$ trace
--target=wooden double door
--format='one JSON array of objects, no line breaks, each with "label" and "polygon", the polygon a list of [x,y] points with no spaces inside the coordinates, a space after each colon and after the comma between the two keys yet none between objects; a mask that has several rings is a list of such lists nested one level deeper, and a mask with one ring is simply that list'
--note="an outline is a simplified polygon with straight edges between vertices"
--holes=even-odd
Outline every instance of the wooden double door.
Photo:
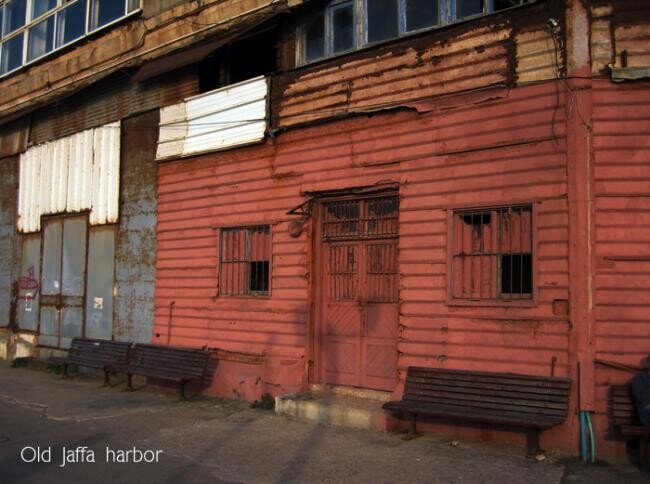
[{"label": "wooden double door", "polygon": [[398,303],[399,295],[398,254],[398,196],[384,196],[379,197],[335,200],[322,203],[319,252],[320,269],[319,308],[319,376],[322,383],[386,390],[393,390],[397,377]]}]

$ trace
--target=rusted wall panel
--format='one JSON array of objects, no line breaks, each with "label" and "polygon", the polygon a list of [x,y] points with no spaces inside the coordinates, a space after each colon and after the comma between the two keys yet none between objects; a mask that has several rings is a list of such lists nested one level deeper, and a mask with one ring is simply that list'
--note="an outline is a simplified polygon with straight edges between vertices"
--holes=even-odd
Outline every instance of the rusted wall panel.
[{"label": "rusted wall panel", "polygon": [[17,242],[15,223],[17,196],[17,165],[18,159],[14,157],[0,159],[0,328],[8,326],[10,321],[13,263],[13,256]]},{"label": "rusted wall panel", "polygon": [[477,89],[499,84],[508,85],[556,78],[564,63],[560,45],[555,45],[545,25],[549,17],[564,18],[558,2],[542,2],[523,8],[465,22],[400,41],[396,41],[283,74],[276,79],[273,88],[273,97],[277,105],[273,120],[277,127],[287,127],[338,116],[352,112],[380,110],[387,107],[405,104],[418,99]]},{"label": "rusted wall panel", "polygon": [[194,67],[188,67],[167,75],[139,83],[133,82],[124,74],[118,75],[96,84],[92,87],[80,92],[60,103],[55,103],[35,113],[30,138],[31,143],[38,144],[102,125],[140,113],[178,102],[184,98],[198,93],[198,76]]},{"label": "rusted wall panel", "polygon": [[157,169],[155,159],[158,124],[158,110],[123,120],[122,169],[120,211],[120,221],[116,248],[115,283],[114,337],[118,340],[146,342],[151,341],[153,318],[153,299],[155,274],[156,240],[155,230],[157,217],[156,184]]},{"label": "rusted wall panel", "polygon": [[512,29],[504,24],[474,28],[449,38],[434,32],[416,42],[400,42],[390,46],[370,50],[312,68],[278,77],[273,93],[278,103],[277,126],[284,127],[335,116],[350,111],[374,110],[426,97],[478,88],[495,84],[505,84],[508,80],[508,41]]},{"label": "rusted wall panel", "polygon": [[186,1],[151,18],[144,19],[133,17],[89,39],[5,78],[0,81],[0,91],[4,92],[0,103],[0,112],[6,118],[10,116],[17,117],[22,112],[39,108],[99,81],[120,70],[141,65],[146,62],[220,35],[242,32],[277,14],[290,10],[285,0],[207,0],[202,2]]},{"label": "rusted wall panel", "polygon": [[[598,79],[594,84],[594,177],[596,201],[595,205],[596,297],[596,357],[603,360],[637,366],[650,354],[650,304],[647,296],[650,291],[650,148],[650,97],[646,86],[639,84],[614,85],[606,79]],[[629,373],[597,366],[596,380],[597,414],[599,426],[603,434],[607,431],[608,385],[623,383],[631,377]],[[614,444],[604,441],[603,445],[613,448]]]},{"label": "rusted wall panel", "polygon": [[[311,277],[310,227],[297,239],[289,237],[286,211],[302,202],[301,192],[370,185],[382,180],[400,181],[400,217],[401,325],[399,369],[412,364],[443,367],[511,371],[548,375],[555,357],[555,375],[568,375],[568,322],[566,314],[556,314],[553,302],[568,300],[566,173],[564,130],[564,99],[554,84],[520,87],[486,102],[475,102],[422,115],[405,112],[357,118],[289,132],[261,146],[160,165],[159,187],[158,253],[154,342],[218,347],[226,350],[262,354],[288,363],[265,371],[268,376],[258,387],[272,393],[297,390],[305,377],[308,340],[309,284]],[[518,203],[534,201],[537,210],[538,304],[529,308],[450,307],[446,303],[446,209],[457,206]],[[217,225],[272,223],[272,293],[270,298],[244,299],[217,296]]]},{"label": "rusted wall panel", "polygon": [[528,28],[516,33],[515,38],[516,60],[516,79],[518,83],[529,82],[557,78],[564,63],[562,56],[562,48],[557,40],[554,44],[553,39],[545,25],[539,25],[533,28]]}]

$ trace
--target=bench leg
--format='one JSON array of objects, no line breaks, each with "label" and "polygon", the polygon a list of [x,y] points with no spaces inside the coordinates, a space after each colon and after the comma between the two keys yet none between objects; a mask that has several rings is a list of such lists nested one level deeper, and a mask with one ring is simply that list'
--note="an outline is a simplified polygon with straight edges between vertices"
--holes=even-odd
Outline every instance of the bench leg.
[{"label": "bench leg", "polygon": [[643,471],[648,471],[648,438],[640,438],[639,441],[639,457],[640,469]]},{"label": "bench leg", "polygon": [[416,414],[412,413],[405,413],[405,418],[409,420],[409,427],[408,432],[403,438],[403,440],[410,440],[414,439],[417,435],[416,424],[416,418],[417,418]]},{"label": "bench leg", "polygon": [[133,385],[132,384],[132,374],[127,374],[127,391],[134,391]]},{"label": "bench leg", "polygon": [[540,447],[539,442],[540,429],[531,429],[527,431],[527,457],[534,457],[539,454],[543,452]]},{"label": "bench leg", "polygon": [[62,374],[61,379],[65,379],[67,377],[68,369],[68,365],[67,363],[63,363],[63,370]]},{"label": "bench leg", "polygon": [[109,374],[109,370],[108,372],[105,368],[104,371],[104,381],[100,388],[109,387],[110,387]]},{"label": "bench leg", "polygon": [[179,398],[180,396],[180,401],[186,401],[185,388],[187,381],[182,381],[180,384],[180,393]]}]

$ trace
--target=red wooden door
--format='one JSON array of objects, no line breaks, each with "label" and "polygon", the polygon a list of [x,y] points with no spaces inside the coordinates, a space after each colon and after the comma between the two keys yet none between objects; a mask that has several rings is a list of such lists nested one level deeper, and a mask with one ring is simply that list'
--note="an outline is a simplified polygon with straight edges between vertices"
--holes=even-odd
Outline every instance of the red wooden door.
[{"label": "red wooden door", "polygon": [[398,198],[393,196],[334,201],[323,203],[321,254],[322,268],[322,289],[320,293],[320,378],[325,383],[386,390],[392,390],[396,382],[398,307],[398,272],[397,268],[398,218]]}]

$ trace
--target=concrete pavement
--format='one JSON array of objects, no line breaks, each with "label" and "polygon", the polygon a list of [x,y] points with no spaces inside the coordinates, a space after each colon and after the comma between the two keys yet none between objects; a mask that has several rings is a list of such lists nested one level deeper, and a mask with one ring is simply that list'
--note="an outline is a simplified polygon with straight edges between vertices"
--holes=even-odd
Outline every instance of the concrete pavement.
[{"label": "concrete pavement", "polygon": [[225,483],[283,483],[287,482],[350,483],[546,483],[642,483],[650,480],[631,467],[587,466],[556,456],[537,462],[524,458],[522,449],[464,442],[454,447],[441,438],[428,436],[406,442],[397,435],[325,426],[288,420],[269,411],[252,409],[244,403],[207,399],[178,403],[174,394],[145,390],[126,393],[121,387],[98,389],[99,380],[83,377],[63,381],[53,374],[0,364],[0,483],[144,482],[149,483],[206,482]]}]

